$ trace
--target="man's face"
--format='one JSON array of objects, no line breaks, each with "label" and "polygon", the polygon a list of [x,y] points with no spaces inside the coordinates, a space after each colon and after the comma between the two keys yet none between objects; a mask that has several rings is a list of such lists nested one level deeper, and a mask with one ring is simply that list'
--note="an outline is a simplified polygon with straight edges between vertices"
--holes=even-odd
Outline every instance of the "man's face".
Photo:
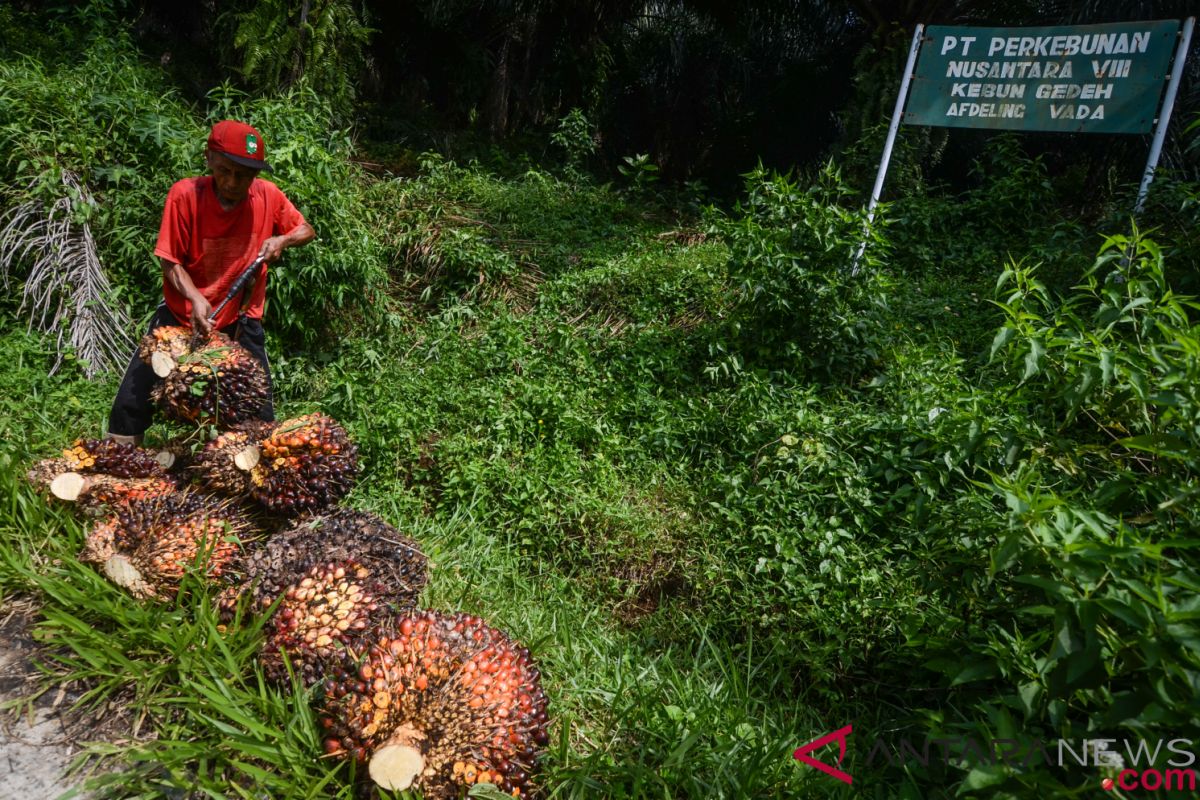
[{"label": "man's face", "polygon": [[215,188],[219,199],[226,205],[233,205],[238,203],[246,197],[251,184],[259,170],[239,165],[218,152],[207,151],[206,155],[207,163],[214,180]]}]

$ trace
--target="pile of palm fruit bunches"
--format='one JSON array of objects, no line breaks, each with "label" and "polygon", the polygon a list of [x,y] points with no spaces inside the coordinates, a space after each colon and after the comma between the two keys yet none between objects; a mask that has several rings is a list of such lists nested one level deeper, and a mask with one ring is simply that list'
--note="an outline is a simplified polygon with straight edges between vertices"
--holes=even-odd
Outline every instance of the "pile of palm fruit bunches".
[{"label": "pile of palm fruit bunches", "polygon": [[529,651],[477,617],[417,608],[419,595],[428,581],[428,563],[418,544],[376,515],[337,505],[352,488],[358,472],[357,449],[338,422],[319,412],[278,423],[255,419],[266,395],[266,376],[258,360],[221,333],[196,342],[187,328],[158,328],[143,340],[138,352],[160,379],[152,395],[168,419],[195,423],[195,431],[156,451],[112,440],[78,439],[58,457],[41,461],[28,474],[30,480],[53,499],[72,503],[91,520],[80,560],[96,563],[112,581],[142,600],[172,600],[189,572],[213,586],[224,623],[233,623],[250,614],[270,614],[260,655],[264,676],[278,684],[313,688],[326,756],[357,760],[378,787],[389,790],[420,789],[427,798],[458,798],[474,785],[486,783],[515,798],[532,793],[530,778],[548,742],[547,699]]}]

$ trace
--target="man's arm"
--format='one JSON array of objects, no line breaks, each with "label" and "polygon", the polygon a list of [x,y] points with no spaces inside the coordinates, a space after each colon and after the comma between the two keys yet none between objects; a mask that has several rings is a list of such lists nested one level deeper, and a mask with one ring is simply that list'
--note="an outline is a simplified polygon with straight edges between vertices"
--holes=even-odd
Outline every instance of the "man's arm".
[{"label": "man's arm", "polygon": [[188,273],[181,265],[160,257],[165,282],[185,297],[191,303],[191,325],[194,330],[206,335],[212,330],[212,324],[207,318],[211,311],[211,305],[196,288]]},{"label": "man's arm", "polygon": [[315,238],[315,230],[306,222],[299,225],[287,234],[271,237],[265,240],[259,252],[259,256],[264,257],[269,264],[279,258],[283,251],[289,247],[300,246],[306,244]]}]

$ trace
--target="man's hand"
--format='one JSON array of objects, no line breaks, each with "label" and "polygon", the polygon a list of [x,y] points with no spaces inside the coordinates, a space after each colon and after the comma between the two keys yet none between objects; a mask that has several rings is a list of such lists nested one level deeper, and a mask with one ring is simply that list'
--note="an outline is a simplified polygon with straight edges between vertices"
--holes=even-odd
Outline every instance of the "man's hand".
[{"label": "man's hand", "polygon": [[213,323],[207,318],[212,311],[211,304],[198,291],[190,298],[191,306],[190,322],[194,331],[205,336],[211,334]]},{"label": "man's hand", "polygon": [[286,236],[275,236],[269,238],[264,241],[258,255],[263,258],[269,263],[272,263],[278,259],[284,250],[289,244],[288,240]]},{"label": "man's hand", "polygon": [[264,241],[259,253],[269,264],[276,261],[281,255],[285,248],[304,245],[315,238],[315,231],[306,222],[286,234],[269,238]]},{"label": "man's hand", "polygon": [[193,331],[206,336],[211,332],[213,325],[207,318],[212,311],[212,307],[206,298],[197,290],[190,277],[182,266],[164,258],[160,258],[165,282],[185,297],[191,306],[190,315],[190,321]]}]

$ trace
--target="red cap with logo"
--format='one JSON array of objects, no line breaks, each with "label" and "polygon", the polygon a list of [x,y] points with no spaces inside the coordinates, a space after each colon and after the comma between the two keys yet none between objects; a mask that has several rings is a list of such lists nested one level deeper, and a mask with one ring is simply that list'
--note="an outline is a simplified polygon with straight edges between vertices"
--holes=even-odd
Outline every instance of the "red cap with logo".
[{"label": "red cap with logo", "polygon": [[265,143],[257,130],[253,127],[243,122],[235,120],[224,120],[214,125],[207,142],[208,150],[221,154],[238,164],[252,168],[273,171],[271,166],[265,162]]}]

